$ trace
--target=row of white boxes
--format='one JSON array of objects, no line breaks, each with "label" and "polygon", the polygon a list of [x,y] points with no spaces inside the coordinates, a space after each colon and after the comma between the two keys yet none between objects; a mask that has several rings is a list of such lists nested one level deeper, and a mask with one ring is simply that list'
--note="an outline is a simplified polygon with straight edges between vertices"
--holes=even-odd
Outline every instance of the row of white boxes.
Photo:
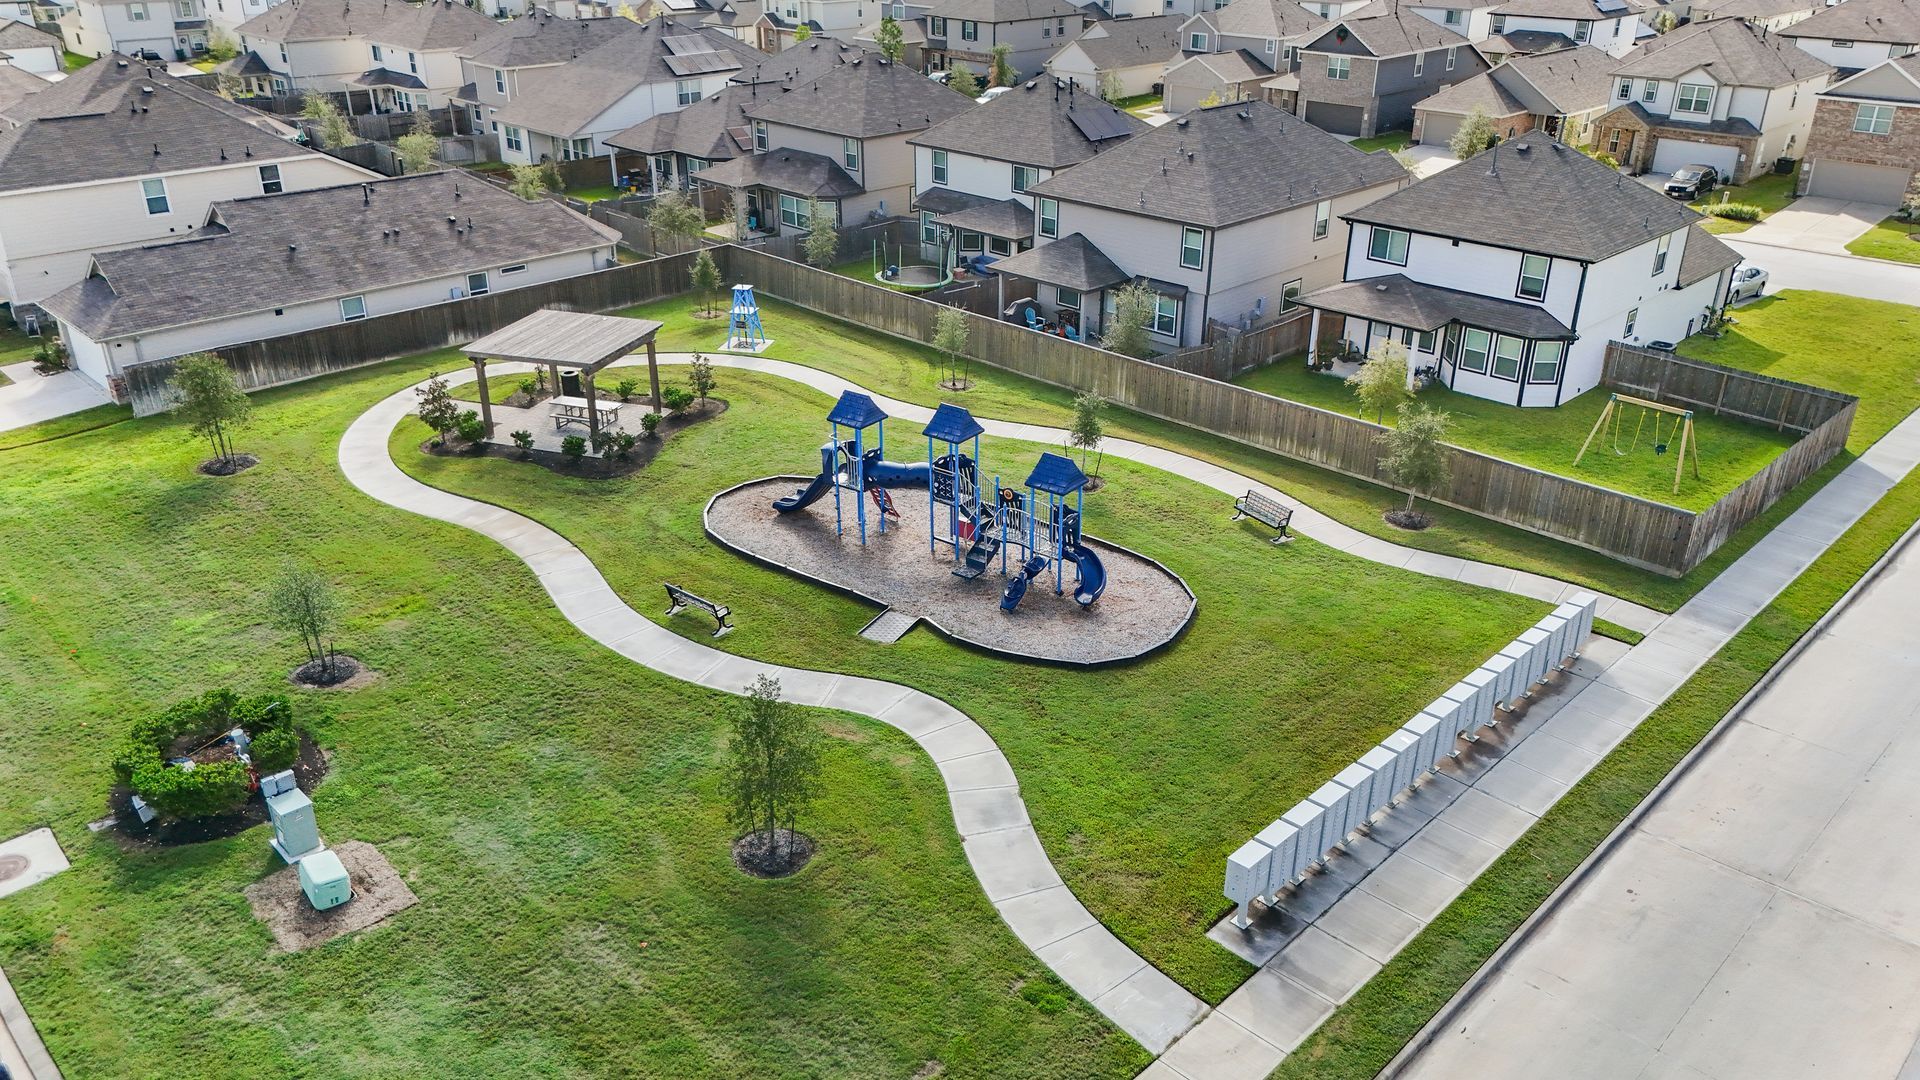
[{"label": "row of white boxes", "polygon": [[1271,902],[1278,892],[1300,880],[1330,852],[1454,752],[1458,739],[1496,722],[1497,710],[1532,692],[1532,687],[1576,653],[1592,632],[1597,596],[1583,591],[1571,597],[1382,742],[1291,809],[1228,857],[1224,893],[1238,905],[1233,922],[1243,929],[1249,925],[1248,906],[1256,898]]}]

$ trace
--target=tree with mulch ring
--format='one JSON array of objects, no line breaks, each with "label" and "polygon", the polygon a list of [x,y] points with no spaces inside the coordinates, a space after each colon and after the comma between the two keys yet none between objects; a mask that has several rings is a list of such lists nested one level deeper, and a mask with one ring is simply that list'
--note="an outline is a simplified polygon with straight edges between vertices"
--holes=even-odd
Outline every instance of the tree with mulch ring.
[{"label": "tree with mulch ring", "polygon": [[1381,463],[1390,481],[1407,492],[1406,507],[1387,511],[1383,516],[1390,525],[1409,530],[1422,530],[1434,524],[1431,515],[1415,510],[1415,498],[1422,492],[1430,493],[1447,482],[1449,475],[1447,438],[1450,421],[1447,413],[1424,406],[1404,404],[1398,409],[1398,424],[1376,437],[1387,450]]},{"label": "tree with mulch ring", "polygon": [[207,439],[216,456],[198,465],[198,472],[212,476],[231,476],[259,464],[257,457],[235,451],[232,441],[232,431],[247,424],[251,416],[251,403],[226,363],[210,353],[195,353],[176,360],[170,386],[178,416],[187,422],[190,437]]},{"label": "tree with mulch ring", "polygon": [[296,684],[323,688],[339,686],[360,675],[363,666],[351,656],[342,656],[334,649],[333,634],[337,626],[340,605],[331,585],[323,575],[310,568],[289,566],[280,575],[267,597],[270,620],[277,628],[299,633],[308,659],[293,671],[291,677]]},{"label": "tree with mulch ring", "polygon": [[664,442],[693,425],[720,417],[730,406],[724,398],[708,398],[703,402],[697,401],[680,412],[663,415],[652,437],[632,436],[634,442],[624,450],[616,443],[605,457],[583,456],[577,460],[562,453],[532,448],[530,438],[527,445],[502,445],[494,442],[460,443],[425,441],[419,447],[424,454],[440,457],[485,457],[517,462],[531,462],[559,475],[592,479],[608,479],[628,476],[646,467],[659,453]]},{"label": "tree with mulch ring", "polygon": [[756,679],[734,717],[727,757],[731,821],[745,832],[732,844],[732,858],[740,870],[758,878],[779,878],[793,874],[807,864],[816,849],[815,841],[796,829],[797,818],[818,792],[820,767],[819,730],[798,708],[782,700],[779,680],[763,674]]},{"label": "tree with mulch ring", "polygon": [[[189,842],[231,834],[264,820],[264,807],[247,814],[258,777],[294,768],[305,758],[319,759],[318,751],[303,734],[289,699],[277,693],[242,698],[230,689],[216,689],[135,721],[113,759],[117,791],[136,796],[163,817],[157,831],[184,838],[160,842]],[[308,765],[316,780],[324,765]],[[231,735],[237,728],[244,740]]]},{"label": "tree with mulch ring", "polygon": [[970,356],[966,356],[966,365],[963,371],[961,357],[966,355],[970,334],[968,313],[956,307],[943,307],[936,313],[932,341],[933,347],[947,357],[946,370],[937,385],[944,390],[962,392],[970,388]]}]

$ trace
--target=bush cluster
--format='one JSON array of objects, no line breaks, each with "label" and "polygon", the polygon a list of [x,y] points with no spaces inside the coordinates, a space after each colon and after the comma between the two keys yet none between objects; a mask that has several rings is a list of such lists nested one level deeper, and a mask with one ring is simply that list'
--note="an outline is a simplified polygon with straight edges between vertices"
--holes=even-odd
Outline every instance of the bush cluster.
[{"label": "bush cluster", "polygon": [[158,811],[179,818],[196,818],[228,812],[246,799],[250,780],[247,767],[237,760],[198,765],[189,770],[167,764],[166,753],[177,740],[206,741],[236,726],[246,731],[253,742],[250,753],[255,769],[264,774],[285,770],[294,764],[299,751],[299,735],[290,701],[284,695],[272,694],[241,698],[229,689],[215,689],[134,722],[112,764],[117,778]]},{"label": "bush cluster", "polygon": [[1760,206],[1747,203],[1728,202],[1708,205],[1704,210],[1711,216],[1746,222],[1758,221],[1764,212]]}]

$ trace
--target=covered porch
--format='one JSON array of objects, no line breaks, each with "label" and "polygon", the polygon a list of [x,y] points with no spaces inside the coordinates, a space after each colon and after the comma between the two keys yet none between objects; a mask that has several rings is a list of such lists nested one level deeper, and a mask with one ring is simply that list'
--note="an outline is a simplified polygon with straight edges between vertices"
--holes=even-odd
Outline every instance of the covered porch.
[{"label": "covered porch", "polygon": [[424,110],[431,107],[425,83],[415,75],[397,72],[384,68],[373,68],[347,82],[345,95],[348,103],[348,113],[352,114],[356,90],[364,92],[367,105],[366,112],[382,113]]},{"label": "covered porch", "polygon": [[1033,209],[1017,200],[996,200],[939,187],[918,194],[913,203],[918,212],[923,256],[933,260],[949,257],[954,265],[970,262],[983,255],[990,261],[1004,259],[1032,248],[1034,237]]},{"label": "covered porch", "polygon": [[991,268],[997,273],[998,303],[1004,319],[1075,340],[1090,341],[1103,329],[1112,291],[1133,279],[1081,233],[1075,233],[1003,259]]},{"label": "covered porch", "polygon": [[749,154],[716,164],[692,175],[698,183],[722,188],[733,197],[744,199],[749,231],[776,236],[787,228],[802,231],[809,229],[810,203],[816,199],[833,213],[836,224],[841,219],[840,200],[864,195],[864,188],[827,156],[797,150],[781,149],[763,153]]},{"label": "covered porch", "polygon": [[[644,346],[647,355],[650,399],[655,414],[662,408],[654,339],[663,325],[657,321],[549,309],[542,309],[470,344],[465,350],[476,371],[481,416],[489,440],[495,436],[495,419],[487,379],[487,364],[493,361],[524,362],[548,369],[556,395],[547,404],[548,422],[526,429],[536,431],[549,427],[555,432],[574,422],[583,422],[589,439],[604,427],[603,409],[594,381],[601,369]],[[579,394],[568,394],[569,378],[579,381]]]}]

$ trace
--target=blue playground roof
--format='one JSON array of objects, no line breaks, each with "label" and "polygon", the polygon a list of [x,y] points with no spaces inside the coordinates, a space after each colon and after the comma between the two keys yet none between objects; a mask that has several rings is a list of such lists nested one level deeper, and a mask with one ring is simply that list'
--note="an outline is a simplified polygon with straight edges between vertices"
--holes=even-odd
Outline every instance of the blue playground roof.
[{"label": "blue playground roof", "polygon": [[1051,453],[1043,453],[1026,483],[1029,488],[1055,495],[1066,495],[1081,490],[1087,482],[1087,477],[1075,463],[1063,456]]},{"label": "blue playground roof", "polygon": [[925,436],[934,440],[955,443],[964,442],[984,433],[984,429],[965,408],[951,404],[943,403],[936,410],[924,432]]},{"label": "blue playground roof", "polygon": [[887,415],[867,395],[851,391],[843,393],[828,417],[831,423],[862,429],[886,419]]}]

